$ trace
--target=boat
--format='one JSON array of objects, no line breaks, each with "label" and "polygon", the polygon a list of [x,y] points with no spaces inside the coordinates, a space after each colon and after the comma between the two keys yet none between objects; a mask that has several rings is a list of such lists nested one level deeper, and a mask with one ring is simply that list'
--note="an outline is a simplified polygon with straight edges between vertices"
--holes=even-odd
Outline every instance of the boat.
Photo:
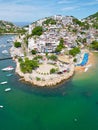
[{"label": "boat", "polygon": [[85,72],[87,72],[88,68],[87,66],[84,71]]},{"label": "boat", "polygon": [[2,69],[2,71],[9,71],[14,69],[12,66],[8,66],[8,67]]},{"label": "boat", "polygon": [[0,47],[1,48],[2,47],[6,47],[6,45],[5,44],[1,44]]},{"label": "boat", "polygon": [[1,106],[0,104],[0,108],[3,108],[2,104]]},{"label": "boat", "polygon": [[5,81],[3,82],[0,83],[2,85],[7,83],[7,81]]},{"label": "boat", "polygon": [[5,75],[8,77],[12,76],[11,72],[10,74]]},{"label": "boat", "polygon": [[13,39],[9,39],[8,38],[7,43],[9,43],[13,42]]},{"label": "boat", "polygon": [[8,54],[8,51],[7,50],[3,50],[2,53],[3,54]]},{"label": "boat", "polygon": [[10,88],[6,88],[5,91],[6,92],[10,91],[12,89]]}]

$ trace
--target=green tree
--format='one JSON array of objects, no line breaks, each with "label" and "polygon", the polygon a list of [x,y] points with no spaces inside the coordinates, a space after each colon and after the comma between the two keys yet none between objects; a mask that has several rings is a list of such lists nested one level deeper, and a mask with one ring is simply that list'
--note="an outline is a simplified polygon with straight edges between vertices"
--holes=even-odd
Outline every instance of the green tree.
[{"label": "green tree", "polygon": [[14,42],[14,47],[18,48],[21,47],[21,43],[19,42]]},{"label": "green tree", "polygon": [[75,57],[73,61],[76,62],[77,62],[77,59]]},{"label": "green tree", "polygon": [[64,40],[62,39],[60,39],[60,43],[59,44],[56,48],[55,51],[58,52],[62,51],[63,48],[65,48],[64,44]]},{"label": "green tree", "polygon": [[32,71],[33,70],[38,67],[39,63],[38,65],[38,61],[32,60],[27,59],[29,58],[25,58],[24,61],[20,62],[20,68],[23,73],[29,73],[27,72],[31,73]]},{"label": "green tree", "polygon": [[56,20],[52,19],[53,18],[48,18],[47,20],[42,23],[47,25],[51,24],[53,24],[51,25],[56,24]]},{"label": "green tree", "polygon": [[40,26],[36,26],[32,31],[32,35],[34,36],[35,35],[39,36],[42,35],[43,31],[43,28]]},{"label": "green tree", "polygon": [[77,47],[73,48],[73,49],[69,51],[69,54],[73,56],[76,56],[76,54],[80,53],[80,49]]},{"label": "green tree", "polygon": [[32,59],[35,60],[41,59],[44,58],[40,55],[36,56]]},{"label": "green tree", "polygon": [[98,40],[97,42],[96,40],[91,43],[91,48],[95,50],[98,50]]},{"label": "green tree", "polygon": [[33,49],[32,51],[31,51],[34,56],[37,52],[37,51]]},{"label": "green tree", "polygon": [[21,57],[17,60],[20,62],[23,62],[23,59]]},{"label": "green tree", "polygon": [[56,72],[56,70],[57,69],[53,68],[50,70],[50,74],[52,74]]},{"label": "green tree", "polygon": [[48,57],[50,59],[54,61],[58,60],[57,59],[57,56],[56,55],[52,55]]},{"label": "green tree", "polygon": [[60,42],[63,46],[64,42],[64,39],[62,38],[61,37]]}]

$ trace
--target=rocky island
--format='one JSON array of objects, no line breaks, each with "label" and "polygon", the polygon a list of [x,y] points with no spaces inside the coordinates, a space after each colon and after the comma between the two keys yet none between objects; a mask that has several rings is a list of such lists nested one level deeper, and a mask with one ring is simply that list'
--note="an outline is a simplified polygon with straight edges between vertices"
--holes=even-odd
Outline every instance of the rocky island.
[{"label": "rocky island", "polygon": [[[65,16],[57,15],[41,19],[29,25],[27,31],[23,34],[16,36],[13,46],[10,51],[11,51],[11,55],[16,62],[16,73],[19,74],[22,79],[23,80],[37,86],[42,87],[55,87],[55,86],[63,81],[65,81],[74,75],[76,66],[77,67],[81,67],[85,70],[83,71],[86,72],[90,55],[90,50],[94,49],[98,51],[98,28],[97,24],[98,20],[98,13],[95,14],[86,18],[82,20],[78,20],[78,19],[72,16]],[[94,24],[91,23],[93,22]]]}]

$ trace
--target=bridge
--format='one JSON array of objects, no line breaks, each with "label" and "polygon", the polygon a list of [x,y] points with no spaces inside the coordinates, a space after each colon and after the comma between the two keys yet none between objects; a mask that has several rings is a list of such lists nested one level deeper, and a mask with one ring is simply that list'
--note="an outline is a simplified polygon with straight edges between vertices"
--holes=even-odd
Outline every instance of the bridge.
[{"label": "bridge", "polygon": [[12,57],[7,57],[5,58],[0,58],[0,62],[2,60],[4,60],[12,59]]}]

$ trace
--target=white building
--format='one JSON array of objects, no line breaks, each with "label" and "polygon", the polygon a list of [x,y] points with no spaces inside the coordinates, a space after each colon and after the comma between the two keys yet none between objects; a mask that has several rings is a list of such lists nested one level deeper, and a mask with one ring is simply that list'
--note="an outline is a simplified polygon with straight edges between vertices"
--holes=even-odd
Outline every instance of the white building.
[{"label": "white building", "polygon": [[30,51],[37,48],[37,44],[35,44],[35,42],[33,38],[29,39],[28,40],[28,51]]}]

